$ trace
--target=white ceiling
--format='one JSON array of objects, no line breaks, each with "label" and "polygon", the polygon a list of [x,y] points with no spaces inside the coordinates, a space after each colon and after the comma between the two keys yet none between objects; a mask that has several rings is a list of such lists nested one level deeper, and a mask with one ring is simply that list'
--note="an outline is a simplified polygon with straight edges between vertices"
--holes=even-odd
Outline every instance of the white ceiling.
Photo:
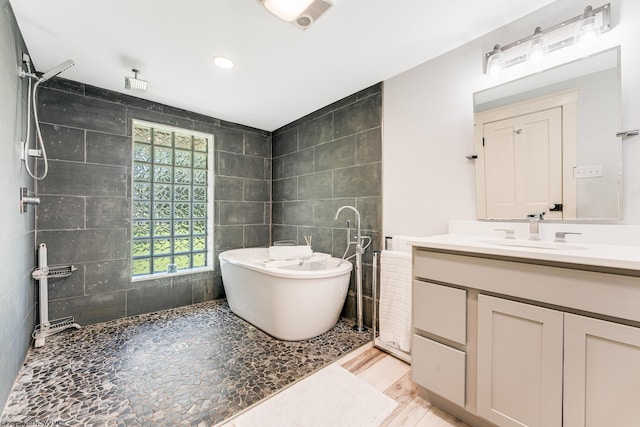
[{"label": "white ceiling", "polygon": [[[73,59],[77,65],[61,74],[65,78],[155,101],[233,122],[271,131],[359,90],[389,78],[480,36],[537,9],[555,0],[446,0],[437,2],[424,0],[340,0],[308,29],[303,31],[272,15],[255,0],[10,0],[35,66],[40,71],[46,71],[67,59]],[[142,95],[124,90],[124,75],[132,75],[132,67],[141,70],[140,78],[148,80],[148,91]],[[234,70],[221,70],[212,65],[212,56],[229,55],[236,63]]]}]

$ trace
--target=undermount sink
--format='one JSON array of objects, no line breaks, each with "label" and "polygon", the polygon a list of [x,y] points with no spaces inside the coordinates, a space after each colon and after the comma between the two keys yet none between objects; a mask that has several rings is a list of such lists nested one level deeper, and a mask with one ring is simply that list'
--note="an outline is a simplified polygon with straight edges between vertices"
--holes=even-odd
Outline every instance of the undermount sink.
[{"label": "undermount sink", "polygon": [[542,241],[528,240],[506,239],[496,239],[492,240],[481,240],[479,243],[495,245],[540,249],[559,250],[582,250],[589,248],[586,246],[582,246],[569,244],[562,242],[556,242]]}]

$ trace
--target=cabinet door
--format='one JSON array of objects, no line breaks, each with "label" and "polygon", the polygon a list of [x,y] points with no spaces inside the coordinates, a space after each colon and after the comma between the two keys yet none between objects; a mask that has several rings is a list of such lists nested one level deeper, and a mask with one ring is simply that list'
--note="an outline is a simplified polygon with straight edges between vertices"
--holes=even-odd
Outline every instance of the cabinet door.
[{"label": "cabinet door", "polygon": [[478,374],[477,389],[478,395],[477,406],[479,415],[501,426],[542,426],[547,427],[562,426],[563,313],[557,311],[488,296],[480,294],[478,302]]},{"label": "cabinet door", "polygon": [[628,326],[565,313],[564,411],[564,426],[640,426],[640,417],[637,412],[640,401],[640,329]]}]

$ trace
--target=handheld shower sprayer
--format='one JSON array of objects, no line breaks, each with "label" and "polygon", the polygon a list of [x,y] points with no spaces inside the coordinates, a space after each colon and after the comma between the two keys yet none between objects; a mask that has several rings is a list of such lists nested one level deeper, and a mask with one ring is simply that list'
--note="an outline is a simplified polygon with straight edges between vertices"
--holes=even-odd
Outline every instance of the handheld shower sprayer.
[{"label": "handheld shower sprayer", "polygon": [[[35,180],[41,180],[45,178],[48,172],[48,160],[44,143],[42,137],[39,122],[37,107],[37,89],[41,84],[71,67],[76,64],[72,60],[68,60],[62,63],[50,70],[40,75],[36,74],[32,69],[31,59],[28,54],[23,54],[23,62],[26,67],[26,71],[21,68],[19,74],[21,78],[27,77],[29,79],[28,88],[27,117],[27,130],[25,140],[23,143],[23,152],[22,159],[25,163],[25,168],[28,174]],[[44,165],[44,171],[42,175],[38,176],[30,170],[29,161],[29,157],[42,157]],[[33,108],[36,130],[36,149],[29,148],[31,132],[30,119],[32,106]],[[32,86],[32,80],[36,81]]]}]

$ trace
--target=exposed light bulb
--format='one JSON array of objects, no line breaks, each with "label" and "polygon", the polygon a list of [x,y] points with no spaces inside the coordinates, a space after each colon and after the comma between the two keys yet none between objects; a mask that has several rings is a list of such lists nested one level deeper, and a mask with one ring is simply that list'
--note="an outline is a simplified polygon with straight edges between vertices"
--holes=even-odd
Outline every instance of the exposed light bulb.
[{"label": "exposed light bulb", "polygon": [[575,38],[575,43],[579,44],[581,49],[588,49],[593,45],[600,34],[600,28],[597,22],[597,18],[591,6],[587,6],[585,9],[580,21],[578,21]]},{"label": "exposed light bulb", "polygon": [[536,28],[530,42],[529,61],[532,65],[537,66],[541,66],[545,55],[547,50],[547,47],[545,41],[545,37],[541,27],[536,27]]},{"label": "exposed light bulb", "polygon": [[505,56],[499,44],[496,44],[493,50],[487,60],[487,74],[492,78],[496,78],[501,75],[504,70],[505,66]]}]

